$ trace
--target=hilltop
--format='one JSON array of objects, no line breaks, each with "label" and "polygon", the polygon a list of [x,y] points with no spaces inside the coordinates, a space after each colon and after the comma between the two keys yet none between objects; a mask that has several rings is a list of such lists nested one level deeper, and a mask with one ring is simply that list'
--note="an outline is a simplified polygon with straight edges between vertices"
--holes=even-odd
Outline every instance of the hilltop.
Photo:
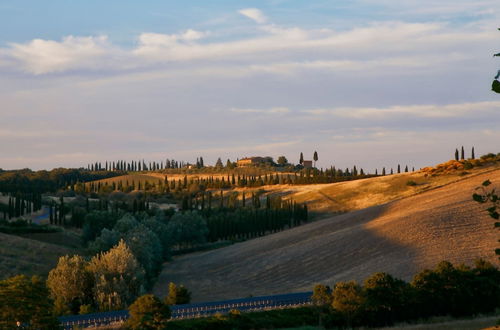
[{"label": "hilltop", "polygon": [[[433,177],[424,171],[352,182],[318,186],[314,189],[299,187],[288,193],[298,199],[301,195],[319,205],[328,204],[323,210],[335,210],[336,191],[353,195],[351,209],[359,210],[330,217],[288,230],[216,250],[178,257],[166,264],[154,290],[157,295],[164,296],[169,282],[182,283],[193,291],[193,301],[206,301],[247,296],[310,290],[315,283],[331,284],[340,280],[360,280],[375,272],[384,271],[408,280],[417,272],[427,267],[432,267],[441,260],[448,260],[455,263],[471,263],[475,258],[481,257],[496,263],[494,252],[497,240],[492,221],[483,211],[483,207],[472,201],[472,191],[486,179],[491,179],[498,188],[500,181],[500,170],[498,166],[483,168],[463,176],[461,171]],[[365,196],[365,202],[355,202],[357,194]],[[418,185],[405,185],[409,178],[414,178]],[[417,180],[433,181],[430,186]],[[372,191],[372,200],[363,191]],[[311,200],[313,194],[324,198]],[[399,188],[392,186],[390,182],[399,183]]]}]

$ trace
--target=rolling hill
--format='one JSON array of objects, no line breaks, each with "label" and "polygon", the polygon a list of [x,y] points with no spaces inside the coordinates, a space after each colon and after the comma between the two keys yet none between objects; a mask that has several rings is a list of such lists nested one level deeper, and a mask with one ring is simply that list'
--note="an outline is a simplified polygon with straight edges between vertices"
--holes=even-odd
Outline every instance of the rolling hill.
[{"label": "rolling hill", "polygon": [[[422,269],[433,267],[441,260],[448,260],[455,263],[471,263],[474,259],[481,257],[493,262],[498,263],[493,251],[497,244],[498,234],[493,228],[493,221],[483,211],[484,207],[472,201],[471,196],[474,189],[487,179],[491,179],[496,186],[500,187],[500,169],[488,168],[464,177],[453,176],[443,180],[442,184],[406,194],[392,195],[393,188],[380,186],[374,196],[381,194],[380,198],[352,207],[356,209],[364,205],[369,207],[327,218],[285,231],[216,250],[181,256],[166,264],[154,290],[155,294],[164,296],[170,281],[187,286],[193,293],[193,301],[208,301],[230,298],[311,290],[315,283],[332,284],[337,281],[354,279],[360,281],[375,272],[384,271],[407,280]],[[318,186],[317,191],[293,192],[296,199],[299,193],[320,195],[325,200],[335,199],[334,187]],[[358,185],[361,191],[370,187],[360,181],[350,183]],[[394,201],[378,205],[390,198],[400,198]],[[323,189],[333,189],[328,195]],[[404,186],[403,191],[411,190]]]},{"label": "rolling hill", "polygon": [[[39,234],[27,234],[34,239],[0,233],[0,279],[2,279],[19,274],[47,276],[48,272],[55,267],[60,256],[77,254],[79,251],[72,247],[61,245],[59,243],[61,239],[62,233]],[[58,243],[54,244],[47,241],[53,241]]]}]

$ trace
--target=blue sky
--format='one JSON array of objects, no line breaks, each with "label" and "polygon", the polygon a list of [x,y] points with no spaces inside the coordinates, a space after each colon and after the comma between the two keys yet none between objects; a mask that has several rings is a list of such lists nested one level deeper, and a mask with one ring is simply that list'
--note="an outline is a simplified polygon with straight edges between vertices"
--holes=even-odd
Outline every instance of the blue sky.
[{"label": "blue sky", "polygon": [[489,91],[492,78],[500,67],[500,61],[490,55],[500,50],[500,9],[496,0],[466,1],[406,1],[402,3],[386,0],[335,1],[86,1],[0,1],[0,168],[51,168],[61,166],[83,166],[89,161],[144,158],[150,160],[172,158],[193,161],[200,155],[210,164],[220,157],[233,159],[254,155],[287,156],[290,161],[297,162],[300,151],[308,158],[316,149],[320,157],[319,166],[362,167],[369,171],[383,167],[396,167],[398,163],[421,167],[449,159],[457,146],[476,147],[476,153],[497,152],[500,135],[500,98]]}]

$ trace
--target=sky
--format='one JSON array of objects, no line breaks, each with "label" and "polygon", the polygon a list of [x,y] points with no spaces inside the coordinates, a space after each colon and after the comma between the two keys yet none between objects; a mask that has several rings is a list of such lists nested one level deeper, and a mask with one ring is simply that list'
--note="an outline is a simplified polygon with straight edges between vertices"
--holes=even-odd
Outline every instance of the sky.
[{"label": "sky", "polygon": [[500,7],[497,0],[405,0],[314,0],[195,1],[61,0],[0,0],[0,168],[51,169],[57,167],[84,167],[90,162],[124,159],[131,160],[161,161],[167,158],[192,162],[202,155],[206,164],[214,164],[218,157],[234,160],[249,156],[286,156],[291,163],[298,163],[300,151],[309,160],[315,150],[319,156],[318,167],[362,167],[366,172],[405,165],[418,168],[453,159],[455,149],[464,146],[468,156],[473,145],[477,155],[500,151],[500,95],[490,91],[492,80],[500,66],[500,59],[491,55],[500,51]]}]

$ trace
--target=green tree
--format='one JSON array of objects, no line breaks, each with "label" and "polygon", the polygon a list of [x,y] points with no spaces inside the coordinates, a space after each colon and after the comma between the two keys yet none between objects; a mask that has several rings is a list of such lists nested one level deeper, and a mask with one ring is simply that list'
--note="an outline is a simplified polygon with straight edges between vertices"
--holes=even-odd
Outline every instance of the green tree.
[{"label": "green tree", "polygon": [[89,267],[94,276],[94,300],[101,311],[119,309],[124,308],[134,301],[137,296],[143,291],[142,285],[144,281],[144,270],[124,241],[122,239],[116,246],[106,253],[102,253],[92,258],[90,262]]},{"label": "green tree", "polygon": [[331,305],[332,303],[332,292],[331,287],[320,284],[316,284],[313,289],[313,293],[311,297],[311,299],[314,305],[318,306]]},{"label": "green tree", "polygon": [[169,306],[161,302],[161,300],[152,294],[148,294],[139,297],[129,308],[129,314],[130,316],[126,323],[127,328],[142,330],[150,330],[163,329],[167,328],[168,323],[171,313]]},{"label": "green tree", "polygon": [[92,291],[94,284],[94,279],[92,274],[88,268],[88,262],[82,257],[78,255],[71,256],[64,256],[60,257],[57,266],[49,272],[47,283],[51,296],[54,300],[55,304],[55,311],[56,315],[71,314],[75,314],[79,313],[81,305],[89,304],[93,304]]},{"label": "green tree", "polygon": [[463,160],[465,159],[465,153],[463,145],[461,148],[461,155],[460,159]]},{"label": "green tree", "polygon": [[23,328],[34,329],[58,329],[58,321],[53,315],[53,301],[49,297],[49,291],[43,281],[39,277],[33,276],[31,279],[24,275],[20,275],[0,281],[0,329],[15,329],[20,328],[18,324],[23,325]]},{"label": "green tree", "polygon": [[317,151],[314,151],[313,157],[314,163],[314,167],[316,167],[316,163],[318,160],[318,155]]},{"label": "green tree", "polygon": [[177,286],[177,299],[176,304],[180,305],[181,304],[187,304],[191,302],[191,292],[185,287],[181,284],[178,288]]},{"label": "green tree", "polygon": [[299,164],[302,165],[304,161],[303,153],[302,152],[300,153]]},{"label": "green tree", "polygon": [[170,281],[168,288],[168,293],[166,297],[165,298],[165,304],[170,305],[176,305],[177,303],[177,287],[175,283],[171,282]]},{"label": "green tree", "polygon": [[221,159],[220,156],[217,160],[216,164],[215,165],[216,168],[223,168],[223,164]]},{"label": "green tree", "polygon": [[338,282],[335,286],[333,292],[333,298],[332,307],[344,316],[346,319],[348,326],[351,326],[356,317],[362,312],[363,306],[365,302],[365,298],[363,294],[361,286],[354,281],[348,282]]},{"label": "green tree", "polygon": [[458,161],[459,159],[459,152],[457,148],[455,151],[455,160]]},{"label": "green tree", "polygon": [[409,296],[409,287],[407,283],[399,279],[397,279],[386,273],[376,273],[368,277],[364,282],[364,292],[366,300],[365,307],[371,318],[371,324],[382,325],[389,325],[398,319],[405,319],[403,314],[407,311]]},{"label": "green tree", "polygon": [[288,164],[288,161],[286,157],[284,156],[279,156],[277,160],[277,162],[280,166],[284,166]]},{"label": "green tree", "polygon": [[190,211],[182,213],[176,213],[170,220],[167,225],[167,229],[170,234],[170,241],[179,247],[189,247],[205,243],[208,235],[208,227],[205,219],[195,211]]}]

